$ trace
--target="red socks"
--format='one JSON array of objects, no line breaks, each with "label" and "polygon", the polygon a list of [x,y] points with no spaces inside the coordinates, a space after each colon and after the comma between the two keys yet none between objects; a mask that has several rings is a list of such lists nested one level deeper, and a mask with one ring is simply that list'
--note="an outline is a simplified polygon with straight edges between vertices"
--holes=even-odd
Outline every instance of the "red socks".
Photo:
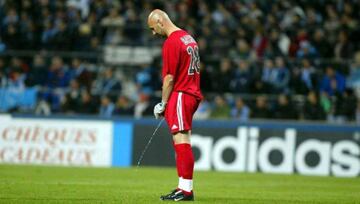
[{"label": "red socks", "polygon": [[191,146],[192,145],[184,143],[182,144],[174,144],[174,146],[176,154],[176,163],[179,179],[179,183],[178,188],[182,190],[185,194],[192,194],[193,184],[192,178],[193,176],[194,163],[194,159]]},{"label": "red socks", "polygon": [[176,144],[174,145],[176,154],[176,163],[178,174],[178,176],[183,178],[186,179],[192,179],[193,175],[194,163],[194,159],[191,146],[192,145],[184,143],[182,144]]}]

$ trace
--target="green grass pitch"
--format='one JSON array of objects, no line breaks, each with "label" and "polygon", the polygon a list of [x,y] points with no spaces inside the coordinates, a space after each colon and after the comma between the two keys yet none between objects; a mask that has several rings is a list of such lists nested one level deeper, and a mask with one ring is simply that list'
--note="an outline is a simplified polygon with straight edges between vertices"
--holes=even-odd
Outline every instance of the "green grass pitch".
[{"label": "green grass pitch", "polygon": [[[20,166],[0,165],[0,203],[132,203],[136,204],[165,203],[159,200],[159,195],[167,192],[176,186],[177,182],[175,169],[169,168],[151,168],[147,167],[133,168],[83,168],[28,166]],[[195,172],[195,203],[228,203],[245,204],[262,203],[266,204],[277,203],[322,203],[326,204],[360,203],[360,178],[309,177],[296,175],[280,175],[233,173],[205,172]]]}]

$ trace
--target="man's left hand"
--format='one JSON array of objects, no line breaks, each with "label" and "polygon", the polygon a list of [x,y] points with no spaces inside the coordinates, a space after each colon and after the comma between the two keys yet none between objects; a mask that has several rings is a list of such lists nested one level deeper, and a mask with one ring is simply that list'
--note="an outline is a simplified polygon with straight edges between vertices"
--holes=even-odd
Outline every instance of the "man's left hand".
[{"label": "man's left hand", "polygon": [[165,110],[166,103],[162,102],[161,102],[159,103],[156,105],[155,104],[154,111],[154,115],[156,119],[159,119],[161,115],[162,117],[163,113]]}]

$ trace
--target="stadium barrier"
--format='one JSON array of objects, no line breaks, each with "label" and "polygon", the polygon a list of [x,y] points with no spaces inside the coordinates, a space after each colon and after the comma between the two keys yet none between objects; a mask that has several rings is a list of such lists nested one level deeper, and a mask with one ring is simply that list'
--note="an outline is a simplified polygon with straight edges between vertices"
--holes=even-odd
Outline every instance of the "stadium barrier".
[{"label": "stadium barrier", "polygon": [[[254,172],[327,176],[355,177],[360,175],[360,127],[355,125],[341,125],[289,122],[259,121],[244,123],[233,121],[209,121],[195,121],[193,130],[192,143],[196,161],[195,168],[199,170],[208,170],[242,172]],[[148,141],[158,122],[152,119],[144,119],[138,120],[122,118],[107,119],[63,117],[27,117],[23,116],[7,117],[2,116],[0,120],[0,163],[31,164],[93,166],[113,166],[126,167],[135,165],[144,147]],[[141,165],[158,166],[174,166],[174,153],[170,136],[167,128],[164,124],[157,133],[143,160]]]}]

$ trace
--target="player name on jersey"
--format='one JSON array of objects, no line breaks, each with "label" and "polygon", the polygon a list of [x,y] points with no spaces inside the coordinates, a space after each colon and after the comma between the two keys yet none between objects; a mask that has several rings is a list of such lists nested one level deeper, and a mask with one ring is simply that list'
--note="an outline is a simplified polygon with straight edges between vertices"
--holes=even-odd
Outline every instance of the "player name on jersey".
[{"label": "player name on jersey", "polygon": [[197,43],[196,42],[193,37],[189,35],[186,35],[180,38],[182,42],[186,45],[193,43]]}]

